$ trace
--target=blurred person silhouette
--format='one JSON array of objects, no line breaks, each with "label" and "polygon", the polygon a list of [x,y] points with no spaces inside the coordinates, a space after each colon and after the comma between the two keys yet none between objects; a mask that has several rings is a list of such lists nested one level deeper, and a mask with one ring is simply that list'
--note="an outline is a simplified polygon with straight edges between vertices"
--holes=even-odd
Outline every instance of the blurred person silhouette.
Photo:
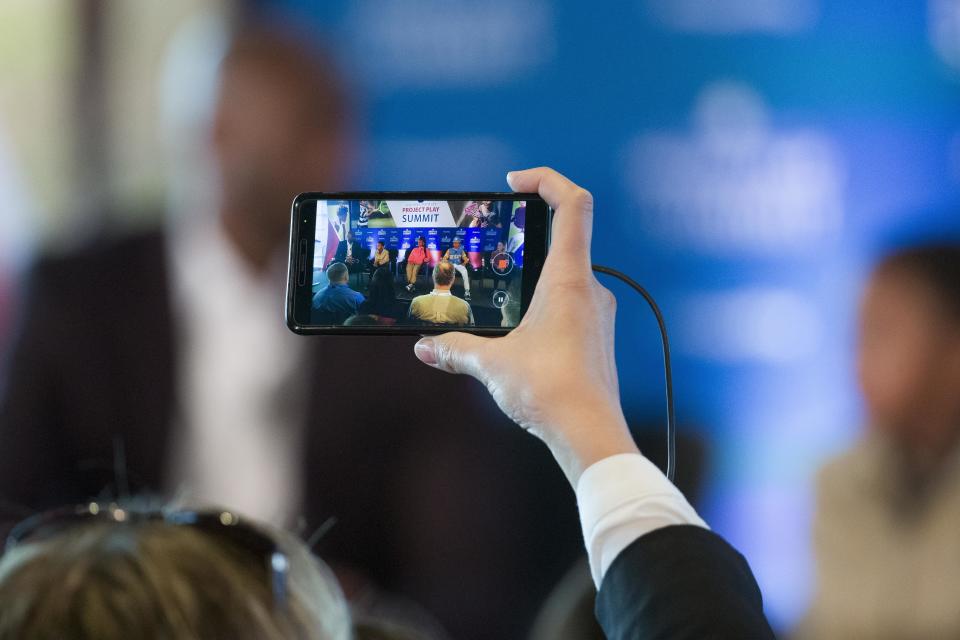
[{"label": "blurred person silhouette", "polygon": [[289,522],[301,510],[303,465],[298,453],[304,434],[306,391],[295,388],[299,374],[310,362],[300,344],[277,319],[277,290],[283,284],[290,195],[307,185],[341,184],[343,169],[338,159],[349,141],[345,90],[329,60],[276,26],[239,28],[220,64],[216,101],[208,141],[216,176],[215,208],[172,212],[165,227],[119,237],[105,236],[66,255],[44,257],[32,271],[22,325],[11,355],[9,382],[0,392],[0,436],[7,445],[0,450],[0,490],[9,500],[35,507],[83,494],[94,495],[108,483],[96,470],[105,438],[119,437],[126,445],[129,467],[148,486],[182,492],[202,503],[229,503],[242,512],[277,522]]},{"label": "blurred person silhouette", "polygon": [[[105,235],[66,254],[43,256],[31,271],[0,404],[0,522],[29,511],[119,490],[113,460],[118,446],[123,450],[130,485],[139,490],[175,494],[196,504],[229,504],[239,512],[277,524],[314,526],[336,513],[339,525],[322,542],[332,564],[357,578],[348,586],[395,583],[396,570],[404,568],[383,539],[370,515],[383,500],[377,473],[369,473],[369,485],[346,487],[332,477],[375,459],[373,433],[357,427],[347,436],[337,426],[358,412],[307,392],[328,375],[319,345],[305,344],[284,327],[278,294],[283,289],[291,194],[314,188],[342,188],[350,143],[349,103],[346,90],[329,58],[280,25],[244,23],[237,28],[219,67],[215,105],[207,138],[215,176],[208,199],[192,201],[196,208],[172,211],[162,227],[135,233]],[[308,473],[306,460],[327,471]],[[325,351],[337,359],[337,347]]]},{"label": "blurred person silhouette", "polygon": [[339,324],[352,315],[356,314],[360,305],[365,299],[363,295],[349,287],[348,283],[349,275],[349,269],[344,263],[334,262],[327,268],[328,284],[314,295],[312,302],[312,309],[330,317],[330,321]]},{"label": "blurred person silhouette", "polygon": [[[263,21],[240,23],[228,40],[213,92],[201,84],[188,89],[213,93],[212,128],[193,127],[186,137],[207,149],[208,162],[179,157],[172,168],[191,183],[175,183],[166,220],[159,228],[105,234],[65,254],[43,256],[30,271],[0,399],[0,526],[36,509],[117,494],[124,485],[137,492],[177,494],[192,504],[226,504],[244,515],[308,530],[334,516],[337,523],[316,548],[335,570],[348,597],[365,599],[380,589],[410,597],[432,611],[458,638],[511,637],[523,630],[561,570],[580,552],[575,516],[548,456],[505,429],[489,434],[448,430],[446,401],[456,397],[463,412],[505,422],[463,379],[437,377],[428,396],[391,408],[389,426],[373,397],[408,399],[424,392],[423,375],[408,375],[406,341],[375,339],[304,340],[290,333],[283,323],[282,305],[290,200],[299,191],[343,191],[353,146],[350,95],[327,57],[307,44],[322,41]],[[389,376],[370,377],[359,354],[370,348],[380,361],[398,363]],[[186,55],[180,74],[205,65]],[[496,498],[496,507],[475,515],[475,504]]]},{"label": "blurred person silhouette", "polygon": [[814,600],[796,635],[811,638],[960,638],[960,575],[955,568],[960,555],[960,305],[960,244],[940,244],[904,249],[883,259],[872,274],[861,306],[858,372],[867,414],[867,429],[851,449],[825,465],[818,475],[814,539],[817,576]]},{"label": "blurred person silhouette", "polygon": [[376,323],[391,325],[403,316],[403,310],[397,298],[393,275],[387,266],[380,266],[372,275],[367,298],[359,307],[359,313],[375,317]]},{"label": "blurred person silhouette", "polygon": [[434,288],[430,293],[415,297],[411,302],[408,315],[412,319],[418,320],[427,324],[436,324],[470,326],[474,325],[474,319],[472,309],[469,303],[452,295],[451,290],[456,274],[455,265],[447,261],[443,261],[436,266],[433,273]]}]

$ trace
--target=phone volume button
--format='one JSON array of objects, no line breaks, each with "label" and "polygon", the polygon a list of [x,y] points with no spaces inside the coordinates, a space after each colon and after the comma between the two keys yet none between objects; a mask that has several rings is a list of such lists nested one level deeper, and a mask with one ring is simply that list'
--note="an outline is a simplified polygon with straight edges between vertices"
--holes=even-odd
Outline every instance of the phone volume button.
[{"label": "phone volume button", "polygon": [[304,285],[306,281],[307,267],[306,262],[307,240],[303,239],[300,243],[297,267],[299,285]]}]

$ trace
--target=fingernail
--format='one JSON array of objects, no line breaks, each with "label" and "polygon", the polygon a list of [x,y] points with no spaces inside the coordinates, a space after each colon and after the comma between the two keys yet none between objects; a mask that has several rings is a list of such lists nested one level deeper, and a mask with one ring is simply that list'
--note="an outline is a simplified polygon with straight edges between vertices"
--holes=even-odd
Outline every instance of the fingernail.
[{"label": "fingernail", "polygon": [[423,338],[415,344],[415,354],[422,362],[435,367],[437,363],[434,340],[430,338]]},{"label": "fingernail", "polygon": [[506,180],[509,186],[513,189],[515,188],[513,184],[513,180],[515,176],[516,172],[515,171],[511,171],[506,174]]}]

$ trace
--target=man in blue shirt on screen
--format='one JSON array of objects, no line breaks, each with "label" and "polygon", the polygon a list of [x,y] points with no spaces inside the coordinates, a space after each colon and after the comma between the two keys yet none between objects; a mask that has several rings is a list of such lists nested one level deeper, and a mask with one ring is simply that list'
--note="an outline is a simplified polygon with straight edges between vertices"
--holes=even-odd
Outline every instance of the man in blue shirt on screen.
[{"label": "man in blue shirt on screen", "polygon": [[314,295],[312,305],[314,313],[318,320],[324,323],[330,323],[341,324],[349,317],[356,314],[359,305],[365,301],[365,297],[360,293],[351,289],[348,285],[349,272],[347,266],[341,262],[334,262],[327,269],[329,284]]}]

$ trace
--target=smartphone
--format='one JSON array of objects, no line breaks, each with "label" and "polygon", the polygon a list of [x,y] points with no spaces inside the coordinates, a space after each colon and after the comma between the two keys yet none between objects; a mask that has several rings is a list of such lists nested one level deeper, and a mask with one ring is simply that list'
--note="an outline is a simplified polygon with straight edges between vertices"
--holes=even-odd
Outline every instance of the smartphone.
[{"label": "smartphone", "polygon": [[452,330],[502,336],[519,323],[529,305],[547,253],[552,210],[537,194],[454,192],[355,192],[351,193],[302,193],[295,198],[292,209],[286,312],[287,326],[297,334],[434,334]]}]

